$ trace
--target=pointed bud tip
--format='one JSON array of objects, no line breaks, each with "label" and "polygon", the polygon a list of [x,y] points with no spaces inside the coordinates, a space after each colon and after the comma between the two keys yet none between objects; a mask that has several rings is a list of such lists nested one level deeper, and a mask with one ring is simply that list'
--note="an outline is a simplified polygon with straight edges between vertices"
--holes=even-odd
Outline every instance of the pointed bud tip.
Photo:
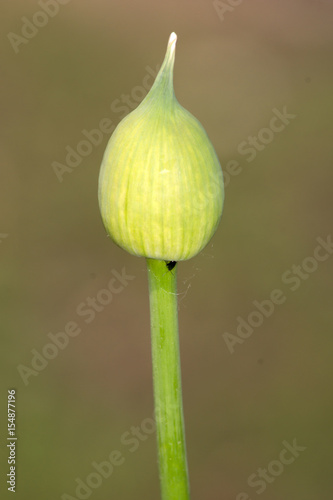
[{"label": "pointed bud tip", "polygon": [[177,35],[173,32],[172,32],[169,38],[168,45],[173,53],[174,49],[175,51],[175,47],[177,39]]}]

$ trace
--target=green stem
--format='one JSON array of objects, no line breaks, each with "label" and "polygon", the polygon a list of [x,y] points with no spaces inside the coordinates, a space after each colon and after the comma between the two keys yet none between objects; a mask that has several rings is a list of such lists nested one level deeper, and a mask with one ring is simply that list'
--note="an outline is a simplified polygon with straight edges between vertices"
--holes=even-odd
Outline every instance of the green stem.
[{"label": "green stem", "polygon": [[176,268],[169,271],[164,261],[147,259],[149,286],[151,325],[154,394],[160,477],[162,500],[189,500],[189,494],[182,400],[179,346],[176,283]]}]

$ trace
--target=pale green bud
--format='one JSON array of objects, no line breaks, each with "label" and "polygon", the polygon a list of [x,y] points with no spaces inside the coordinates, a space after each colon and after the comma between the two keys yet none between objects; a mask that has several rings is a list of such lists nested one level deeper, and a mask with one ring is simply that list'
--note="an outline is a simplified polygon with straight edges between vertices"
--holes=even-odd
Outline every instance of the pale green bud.
[{"label": "pale green bud", "polygon": [[109,235],[118,245],[132,254],[167,261],[176,261],[188,259],[196,255],[209,242],[217,227],[222,213],[223,203],[223,182],[222,171],[216,153],[201,124],[186,110],[178,102],[173,91],[173,69],[175,54],[176,35],[171,33],[164,62],[150,91],[140,105],[120,122],[109,141],[102,163],[99,180],[99,203],[103,221]]}]

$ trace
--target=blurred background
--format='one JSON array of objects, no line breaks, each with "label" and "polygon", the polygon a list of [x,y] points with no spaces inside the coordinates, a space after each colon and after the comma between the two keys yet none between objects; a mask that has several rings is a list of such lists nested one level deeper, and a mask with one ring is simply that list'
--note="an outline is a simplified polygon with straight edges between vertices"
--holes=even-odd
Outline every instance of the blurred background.
[{"label": "blurred background", "polygon": [[[0,239],[1,279],[1,498],[9,498],[6,482],[8,452],[6,410],[8,389],[17,389],[17,499],[159,499],[159,489],[155,435],[152,423],[153,407],[146,261],[126,254],[106,237],[97,204],[97,185],[100,163],[112,128],[143,99],[164,56],[169,35],[174,30],[178,36],[174,81],[178,101],[201,121],[215,147],[226,176],[225,206],[221,224],[214,238],[199,256],[178,266],[180,335],[185,419],[192,500],[242,500],[327,499],[333,497],[331,473],[333,429],[332,366],[332,231],[333,3],[327,0],[254,0],[250,2],[176,1],[14,1],[2,2],[1,183]],[[303,451],[294,451],[294,462],[281,465],[280,453],[294,442]],[[266,304],[266,317],[257,308],[278,288],[281,304]],[[119,293],[111,295],[104,290],[118,272]],[[110,460],[115,459],[113,470],[104,466],[104,479],[94,465]],[[266,469],[266,479],[259,479],[258,468]]]}]

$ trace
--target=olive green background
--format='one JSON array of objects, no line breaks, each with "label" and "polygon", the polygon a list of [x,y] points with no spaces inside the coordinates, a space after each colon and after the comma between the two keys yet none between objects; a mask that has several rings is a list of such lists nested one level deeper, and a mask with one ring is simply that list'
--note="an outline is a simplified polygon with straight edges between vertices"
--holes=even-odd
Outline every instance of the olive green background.
[{"label": "olive green background", "polygon": [[[175,91],[179,102],[200,120],[216,148],[223,170],[238,161],[238,174],[228,178],[223,218],[215,236],[199,256],[178,265],[180,334],[185,418],[192,500],[235,500],[242,491],[252,500],[315,500],[332,498],[332,374],[332,255],[298,283],[298,289],[292,292],[289,271],[313,255],[319,236],[325,240],[332,234],[333,7],[330,1],[278,1],[224,2],[231,8],[219,16],[213,1],[70,1],[15,53],[7,33],[21,34],[24,16],[31,20],[40,7],[36,1],[2,2],[1,180],[0,215],[1,305],[0,498],[12,498],[6,489],[7,457],[6,389],[17,389],[17,500],[58,499],[65,493],[75,498],[76,477],[84,481],[94,470],[92,463],[106,461],[114,449],[121,453],[123,460],[89,497],[93,500],[142,498],[148,500],[159,499],[155,434],[144,432],[129,445],[122,440],[140,426],[148,429],[153,410],[147,284],[145,261],[126,254],[107,238],[98,211],[97,184],[99,169],[109,133],[59,182],[52,165],[65,162],[67,145],[75,149],[84,138],[82,131],[96,129],[102,119],[109,118],[116,126],[122,115],[117,100],[138,97],[149,68],[162,64],[169,34],[174,30],[178,36],[175,69]],[[48,334],[62,332],[68,322],[76,322],[82,331],[25,385],[18,371],[19,364],[31,368],[33,348],[40,352],[50,340]],[[224,333],[236,334],[237,317],[247,318],[255,309],[253,302],[267,300],[274,289],[280,289],[286,299],[230,354]],[[285,441],[294,441],[306,449],[259,494],[246,483],[249,476],[278,458]],[[123,270],[134,278],[88,323],[77,312],[77,306],[104,289],[115,271]],[[258,136],[274,116],[273,109],[284,110],[296,116],[251,160],[238,147],[251,136]]]}]

